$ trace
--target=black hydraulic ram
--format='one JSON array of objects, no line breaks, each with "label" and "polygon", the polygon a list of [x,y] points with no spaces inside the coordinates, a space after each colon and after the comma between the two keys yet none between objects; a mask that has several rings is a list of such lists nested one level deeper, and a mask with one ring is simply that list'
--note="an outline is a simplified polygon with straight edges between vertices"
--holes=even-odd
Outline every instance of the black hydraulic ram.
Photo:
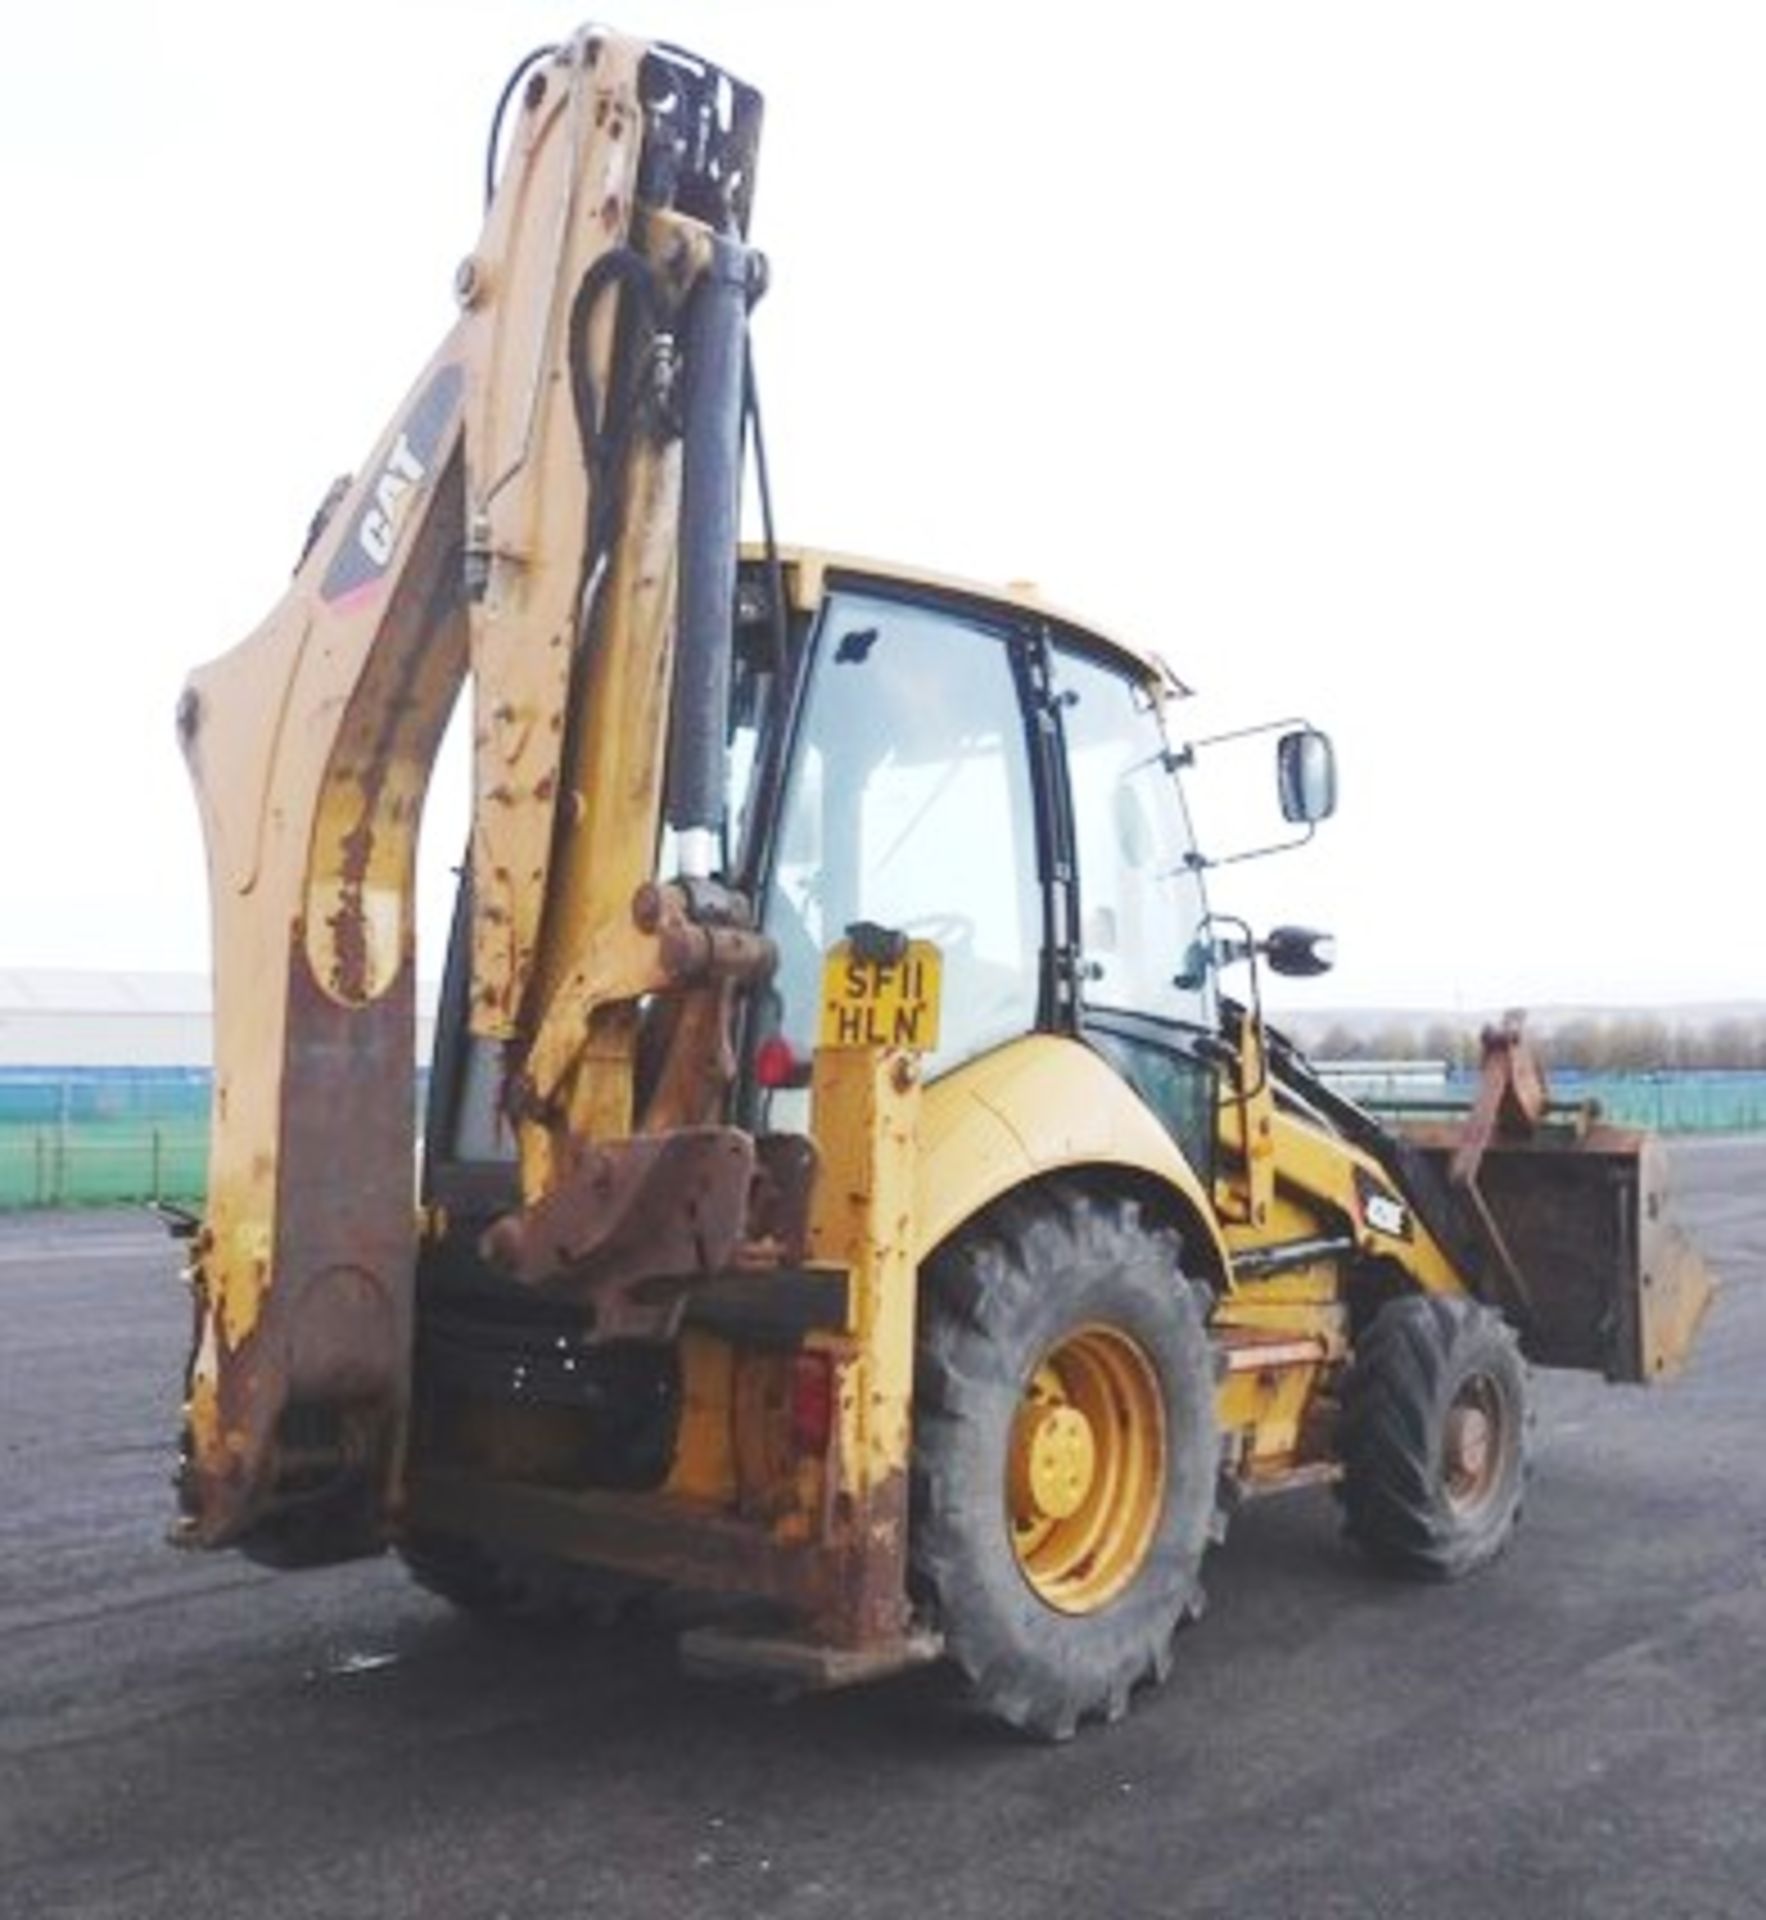
[{"label": "black hydraulic ram", "polygon": [[687,880],[707,879],[718,864],[726,785],[726,745],[738,551],[747,312],[760,280],[761,256],[732,238],[715,238],[712,259],[692,294],[687,324],[677,652],[669,738],[667,822],[677,835],[679,874]]}]

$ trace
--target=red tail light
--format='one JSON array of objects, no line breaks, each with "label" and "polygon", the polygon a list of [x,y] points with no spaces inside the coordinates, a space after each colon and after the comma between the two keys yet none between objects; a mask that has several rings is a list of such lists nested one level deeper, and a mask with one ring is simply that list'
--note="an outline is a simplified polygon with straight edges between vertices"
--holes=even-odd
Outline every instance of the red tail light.
[{"label": "red tail light", "polygon": [[754,1054],[754,1075],[758,1086],[767,1089],[780,1089],[802,1084],[800,1063],[792,1046],[782,1035],[774,1034],[761,1041]]},{"label": "red tail light", "polygon": [[819,1456],[825,1454],[831,1437],[834,1408],[833,1368],[830,1356],[810,1352],[796,1355],[792,1362],[790,1401],[792,1443],[800,1454]]}]

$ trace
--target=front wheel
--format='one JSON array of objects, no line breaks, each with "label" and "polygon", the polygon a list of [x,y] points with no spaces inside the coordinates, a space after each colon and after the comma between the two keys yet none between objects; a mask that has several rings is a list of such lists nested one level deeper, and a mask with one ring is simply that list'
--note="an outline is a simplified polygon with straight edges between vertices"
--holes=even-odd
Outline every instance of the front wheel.
[{"label": "front wheel", "polygon": [[1339,1436],[1346,1531],[1371,1558],[1393,1570],[1425,1578],[1454,1579],[1476,1570],[1504,1551],[1518,1523],[1528,1475],[1531,1419],[1528,1375],[1513,1332],[1495,1311],[1469,1300],[1406,1295],[1388,1303],[1374,1320],[1343,1383]]},{"label": "front wheel", "polygon": [[1200,1605],[1199,1568],[1214,1509],[1219,1454],[1212,1368],[1199,1292],[1183,1274],[1176,1235],[1143,1224],[1136,1203],[1058,1186],[1000,1203],[931,1259],[924,1276],[917,1364],[911,1567],[915,1596],[939,1628],[973,1702],[988,1715],[1043,1738],[1066,1739],[1086,1716],[1120,1717],[1139,1682],[1165,1677],[1174,1629]]}]

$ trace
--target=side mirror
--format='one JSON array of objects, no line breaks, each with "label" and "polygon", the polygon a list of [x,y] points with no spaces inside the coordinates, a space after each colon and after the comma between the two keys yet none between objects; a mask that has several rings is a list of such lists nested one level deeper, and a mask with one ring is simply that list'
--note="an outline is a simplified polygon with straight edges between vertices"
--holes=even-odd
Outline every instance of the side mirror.
[{"label": "side mirror", "polygon": [[1328,735],[1309,727],[1290,731],[1279,738],[1277,756],[1278,791],[1282,817],[1290,823],[1313,825],[1333,814],[1336,804],[1336,773],[1334,751]]},{"label": "side mirror", "polygon": [[1262,943],[1261,950],[1272,972],[1286,977],[1314,977],[1330,971],[1335,962],[1335,941],[1329,933],[1291,925],[1283,925],[1271,929]]}]

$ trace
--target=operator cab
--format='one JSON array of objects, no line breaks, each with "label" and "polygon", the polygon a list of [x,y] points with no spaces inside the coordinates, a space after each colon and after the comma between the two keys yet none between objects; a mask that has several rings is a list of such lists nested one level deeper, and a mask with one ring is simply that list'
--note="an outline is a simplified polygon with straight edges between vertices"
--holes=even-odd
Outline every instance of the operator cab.
[{"label": "operator cab", "polygon": [[1171,685],[1152,664],[1037,607],[991,599],[968,590],[829,565],[815,585],[797,574],[800,613],[789,698],[768,702],[779,721],[760,745],[739,873],[780,953],[776,974],[753,1011],[747,1057],[766,1063],[748,1095],[763,1130],[807,1129],[807,1068],[816,1037],[823,955],[854,924],[867,922],[937,944],[944,958],[939,1044],[925,1064],[931,1078],[1034,1030],[1079,1035],[1106,1053],[1172,1130],[1200,1170],[1208,1166],[1213,1079],[1199,1043],[1216,1025],[1210,970],[1189,981],[1184,968],[1201,935],[1206,903],[1160,711]]}]

